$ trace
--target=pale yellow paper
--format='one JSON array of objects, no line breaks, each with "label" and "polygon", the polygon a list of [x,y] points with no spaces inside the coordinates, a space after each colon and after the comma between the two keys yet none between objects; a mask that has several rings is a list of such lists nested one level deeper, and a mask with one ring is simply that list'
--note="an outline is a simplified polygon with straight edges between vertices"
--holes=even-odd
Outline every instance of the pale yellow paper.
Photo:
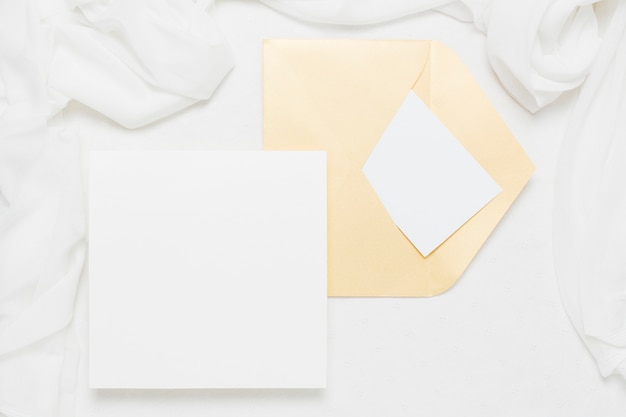
[{"label": "pale yellow paper", "polygon": [[[263,46],[263,140],[265,149],[324,150],[328,151],[328,296],[432,296],[447,290],[456,282],[534,172],[533,165],[459,58],[451,49],[436,41],[314,40],[266,40]],[[412,88],[502,188],[502,192],[427,257],[423,257],[395,225],[361,170],[363,165],[410,89]]]}]

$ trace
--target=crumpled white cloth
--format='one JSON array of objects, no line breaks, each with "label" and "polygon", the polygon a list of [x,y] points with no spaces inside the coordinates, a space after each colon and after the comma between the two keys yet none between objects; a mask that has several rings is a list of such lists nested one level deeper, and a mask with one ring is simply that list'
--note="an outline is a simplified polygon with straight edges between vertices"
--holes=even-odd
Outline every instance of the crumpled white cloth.
[{"label": "crumpled white cloth", "polygon": [[208,99],[234,64],[230,50],[218,30],[206,1],[124,0],[101,0],[71,5],[47,3],[44,10],[36,1],[0,2],[0,416],[70,416],[73,412],[72,394],[79,353],[66,333],[66,326],[71,322],[77,285],[84,263],[86,247],[79,142],[75,134],[64,131],[61,111],[70,100],[76,100],[128,127],[138,127],[168,115],[200,100]]},{"label": "crumpled white cloth", "polygon": [[[145,125],[200,100],[208,99],[233,65],[232,56],[213,19],[210,0],[92,0],[70,4],[25,2],[0,2],[0,413],[9,416],[71,416],[72,394],[78,353],[66,331],[85,254],[85,230],[78,163],[79,143],[74,134],[64,131],[60,112],[69,100],[76,100],[129,128]],[[566,311],[605,374],[626,373],[626,325],[623,299],[626,295],[626,263],[621,255],[626,247],[626,231],[622,219],[626,200],[620,192],[623,175],[625,122],[619,117],[624,111],[624,76],[626,72],[625,3],[618,0],[532,0],[521,2],[506,0],[398,0],[391,2],[348,0],[261,0],[274,9],[301,19],[332,24],[372,24],[433,8],[464,21],[472,21],[486,34],[488,58],[505,89],[532,113],[553,101],[564,92],[584,85],[564,141],[556,188],[554,242],[559,286]]]},{"label": "crumpled white cloth", "polygon": [[233,66],[231,51],[216,24],[213,15],[205,10],[210,5],[195,1],[147,0],[90,0],[81,2],[73,12],[57,15],[48,20],[53,41],[48,84],[49,89],[71,99],[76,100],[111,118],[126,127],[133,128],[147,124],[211,96],[219,83]]},{"label": "crumpled white cloth", "polygon": [[0,414],[11,416],[49,415],[57,408],[61,371],[66,363],[64,336],[60,332],[71,320],[75,292],[85,253],[83,211],[81,206],[79,161],[74,142],[63,143],[53,128],[49,129],[47,123],[50,112],[45,85],[45,75],[39,60],[44,49],[42,33],[33,9],[23,2],[1,2],[0,10],[0,86],[2,107],[0,117],[0,244]]},{"label": "crumpled white cloth", "polygon": [[597,16],[592,0],[555,0],[551,1],[539,0],[512,1],[494,0],[485,10],[477,26],[486,32],[488,57],[491,65],[505,88],[520,104],[533,113],[555,100],[564,92],[575,88],[582,84],[596,58],[601,42],[600,28],[602,16]]},{"label": "crumpled white cloth", "polygon": [[595,358],[603,375],[618,374],[626,377],[626,119],[626,2],[619,2],[597,11],[607,16],[608,24],[603,31],[603,44],[592,70],[582,88],[563,141],[555,187],[554,228],[554,244],[558,283],[563,304],[574,326]]}]

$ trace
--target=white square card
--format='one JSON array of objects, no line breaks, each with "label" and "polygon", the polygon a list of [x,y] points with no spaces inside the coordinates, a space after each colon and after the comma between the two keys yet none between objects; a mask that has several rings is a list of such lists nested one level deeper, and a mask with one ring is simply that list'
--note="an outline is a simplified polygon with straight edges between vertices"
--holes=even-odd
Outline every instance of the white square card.
[{"label": "white square card", "polygon": [[213,151],[100,151],[91,153],[89,187],[90,383],[91,388],[321,388],[326,384],[326,172],[325,154],[320,152]]}]

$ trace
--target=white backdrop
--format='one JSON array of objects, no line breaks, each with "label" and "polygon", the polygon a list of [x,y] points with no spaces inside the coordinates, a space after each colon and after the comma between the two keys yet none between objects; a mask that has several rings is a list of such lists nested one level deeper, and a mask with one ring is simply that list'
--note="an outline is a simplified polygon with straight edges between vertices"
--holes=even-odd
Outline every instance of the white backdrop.
[{"label": "white backdrop", "polygon": [[255,1],[234,0],[217,2],[217,19],[235,54],[236,66],[211,99],[139,130],[126,130],[82,105],[71,103],[64,113],[68,129],[80,137],[85,173],[87,152],[91,149],[127,148],[156,149],[252,149],[261,147],[261,39],[290,38],[437,39],[451,46],[461,57],[537,167],[535,175],[457,284],[445,294],[429,299],[329,299],[328,389],[322,390],[234,390],[160,391],[90,390],[87,386],[87,301],[88,273],[82,275],[72,331],[79,335],[81,353],[75,407],[75,416],[375,416],[382,415],[395,416],[623,416],[626,412],[626,382],[616,377],[602,379],[594,362],[567,319],[559,299],[552,256],[552,203],[557,154],[576,93],[568,93],[534,116],[518,105],[501,87],[486,59],[485,37],[470,24],[465,24],[438,13],[429,12],[370,27],[343,27],[305,23],[283,16]]}]

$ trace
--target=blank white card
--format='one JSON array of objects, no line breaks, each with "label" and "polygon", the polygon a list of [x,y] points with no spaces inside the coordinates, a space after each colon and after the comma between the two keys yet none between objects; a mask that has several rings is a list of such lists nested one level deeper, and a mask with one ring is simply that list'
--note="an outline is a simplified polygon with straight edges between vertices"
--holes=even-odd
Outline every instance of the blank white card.
[{"label": "blank white card", "polygon": [[454,233],[459,228],[501,192],[501,188],[437,117],[413,91],[409,91],[402,104],[363,167],[364,173],[393,220],[420,253],[426,257]]},{"label": "blank white card", "polygon": [[326,385],[326,154],[319,152],[216,151],[100,151],[91,153],[89,184],[90,386],[94,388],[320,388]]}]

